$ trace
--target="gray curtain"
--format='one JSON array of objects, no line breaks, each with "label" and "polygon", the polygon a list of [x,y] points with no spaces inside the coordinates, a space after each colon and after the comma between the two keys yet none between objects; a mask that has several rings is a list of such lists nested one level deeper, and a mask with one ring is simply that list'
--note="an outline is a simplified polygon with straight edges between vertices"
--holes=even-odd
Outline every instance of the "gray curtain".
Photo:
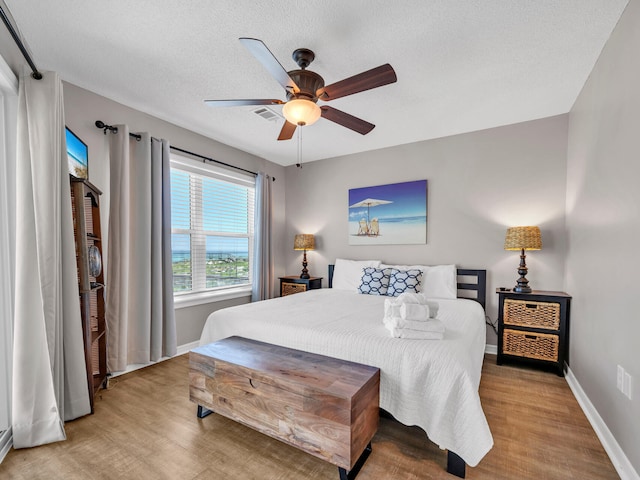
[{"label": "gray curtain", "polygon": [[261,172],[259,172],[256,178],[255,199],[255,215],[254,234],[255,238],[254,249],[254,269],[252,293],[252,302],[268,299],[272,297],[274,279],[273,268],[273,258],[271,240],[272,206],[271,195],[271,177]]},{"label": "gray curtain", "polygon": [[152,321],[151,332],[151,360],[154,361],[164,356],[173,356],[177,354],[175,316],[173,292],[172,254],[171,245],[171,201],[170,178],[170,146],[168,141],[152,138],[151,142],[152,192],[152,239],[157,239],[152,242],[152,255],[151,270],[152,292],[151,296],[152,302],[151,317]]},{"label": "gray curtain", "polygon": [[129,136],[129,128],[125,125],[117,125],[118,131],[110,137],[110,201],[109,234],[107,266],[107,296],[106,315],[108,338],[108,369],[113,372],[122,371],[132,364],[146,364],[176,354],[176,335],[172,285],[170,233],[169,144],[164,140],[151,139],[148,133],[142,133],[140,141]]},{"label": "gray curtain", "polygon": [[16,261],[13,364],[12,409],[13,444],[15,448],[29,447],[66,439],[63,422],[90,413],[82,330],[66,145],[62,84],[56,73],[46,72],[42,80],[35,80],[27,75],[21,76],[19,90],[16,183]]}]

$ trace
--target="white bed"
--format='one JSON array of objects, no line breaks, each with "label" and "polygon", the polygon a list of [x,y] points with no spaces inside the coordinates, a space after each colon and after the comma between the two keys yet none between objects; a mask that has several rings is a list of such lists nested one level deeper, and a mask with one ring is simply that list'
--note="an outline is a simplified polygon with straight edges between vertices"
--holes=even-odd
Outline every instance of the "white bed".
[{"label": "white bed", "polygon": [[455,453],[471,466],[475,466],[493,446],[493,440],[481,405],[478,391],[485,346],[485,323],[484,310],[478,302],[466,299],[435,299],[439,304],[439,316],[446,328],[443,340],[413,340],[393,338],[382,322],[385,296],[360,294],[353,291],[334,289],[319,289],[265,301],[228,308],[214,312],[208,317],[200,341],[201,346],[234,335],[378,367],[381,371],[380,406],[404,424],[420,426],[439,447]]}]

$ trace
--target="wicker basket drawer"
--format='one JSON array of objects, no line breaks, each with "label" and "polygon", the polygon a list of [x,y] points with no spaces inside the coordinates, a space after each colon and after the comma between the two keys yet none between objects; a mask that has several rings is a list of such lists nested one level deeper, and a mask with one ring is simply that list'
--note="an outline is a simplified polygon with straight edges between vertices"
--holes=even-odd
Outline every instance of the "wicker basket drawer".
[{"label": "wicker basket drawer", "polygon": [[286,282],[282,282],[281,287],[281,296],[284,296],[293,294],[306,291],[307,287],[306,284],[290,283]]},{"label": "wicker basket drawer", "polygon": [[559,336],[551,334],[534,333],[509,329],[503,330],[503,353],[509,355],[524,357],[548,361],[557,362],[558,360]]},{"label": "wicker basket drawer", "polygon": [[560,304],[556,303],[528,301],[509,299],[504,299],[504,324],[552,330],[558,330],[560,323]]}]

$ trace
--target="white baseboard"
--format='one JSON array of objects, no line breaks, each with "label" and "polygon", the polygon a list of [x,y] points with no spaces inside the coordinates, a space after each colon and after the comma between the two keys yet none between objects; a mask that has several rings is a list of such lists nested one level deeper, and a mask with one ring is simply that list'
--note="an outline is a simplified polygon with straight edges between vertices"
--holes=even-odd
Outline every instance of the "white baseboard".
[{"label": "white baseboard", "polygon": [[614,437],[578,382],[570,368],[568,368],[565,377],[569,386],[595,432],[601,442],[613,465],[622,480],[640,480],[640,477]]},{"label": "white baseboard", "polygon": [[487,344],[485,346],[485,353],[488,354],[497,355],[497,345],[493,345]]},{"label": "white baseboard", "polygon": [[0,464],[2,462],[10,450],[12,446],[12,431],[10,427],[8,430],[4,431],[0,434]]},{"label": "white baseboard", "polygon": [[[127,366],[125,370],[117,372],[111,373],[110,377],[114,378],[127,373],[167,360],[174,357],[163,357],[157,361],[144,364],[132,364]],[[190,350],[199,346],[199,341],[195,341],[190,343],[182,345],[177,347],[176,356],[179,356],[189,352]]]},{"label": "white baseboard", "polygon": [[199,346],[199,341],[195,341],[190,343],[183,345],[177,347],[177,355],[181,355],[187,353],[191,350]]}]

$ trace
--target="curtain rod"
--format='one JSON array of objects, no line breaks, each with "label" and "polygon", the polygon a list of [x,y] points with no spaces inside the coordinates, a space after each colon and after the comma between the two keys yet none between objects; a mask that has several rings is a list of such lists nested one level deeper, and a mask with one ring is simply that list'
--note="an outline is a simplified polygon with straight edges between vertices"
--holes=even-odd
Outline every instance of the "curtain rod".
[{"label": "curtain rod", "polygon": [[[199,158],[205,161],[213,162],[221,165],[248,173],[256,176],[258,175],[256,172],[229,164],[218,160],[195,153],[181,148],[170,145],[171,149]],[[98,119],[95,123],[97,128],[103,129],[105,136],[107,131],[111,131],[113,134],[117,133],[117,127],[106,124]],[[134,133],[129,133],[129,135],[139,141],[142,136]],[[272,177],[272,180],[275,181],[275,177]]]},{"label": "curtain rod", "polygon": [[33,73],[31,75],[34,79],[39,80],[43,78],[42,74],[38,70],[30,56],[25,46],[19,36],[12,23],[5,12],[1,5],[0,7],[0,15],[4,23],[12,37],[31,69]]}]

